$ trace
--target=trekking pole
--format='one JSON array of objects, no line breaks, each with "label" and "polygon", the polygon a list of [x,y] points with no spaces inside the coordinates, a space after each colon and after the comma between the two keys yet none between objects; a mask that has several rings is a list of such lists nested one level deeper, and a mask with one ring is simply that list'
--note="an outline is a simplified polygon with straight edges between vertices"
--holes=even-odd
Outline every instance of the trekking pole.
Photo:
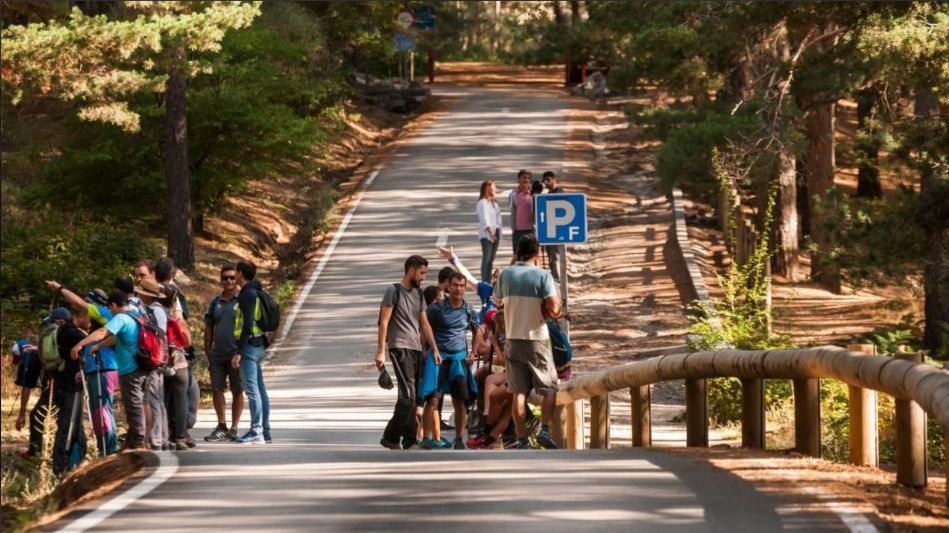
[{"label": "trekking pole", "polygon": [[[98,350],[94,355],[96,366],[96,377],[98,392],[98,399],[97,404],[99,408],[102,434],[101,437],[102,441],[100,451],[104,457],[106,454],[106,434],[105,436],[106,422],[105,418],[102,414],[103,408],[103,399],[101,377],[101,358]],[[100,436],[97,434],[97,443]]]},{"label": "trekking pole", "polygon": [[[81,379],[86,400],[86,406],[88,410],[88,415],[90,423],[90,429],[91,427],[94,435],[95,433],[95,427],[92,416],[91,401],[88,390],[87,383],[84,372],[80,371]],[[99,446],[98,438],[96,438],[95,443],[96,449],[100,456],[104,456],[103,451]]]},{"label": "trekking pole", "polygon": [[75,409],[77,408],[76,404],[78,399],[74,394],[73,404],[70,413],[70,420],[66,444],[66,453],[71,454],[70,450],[72,445],[73,432],[75,428]]}]

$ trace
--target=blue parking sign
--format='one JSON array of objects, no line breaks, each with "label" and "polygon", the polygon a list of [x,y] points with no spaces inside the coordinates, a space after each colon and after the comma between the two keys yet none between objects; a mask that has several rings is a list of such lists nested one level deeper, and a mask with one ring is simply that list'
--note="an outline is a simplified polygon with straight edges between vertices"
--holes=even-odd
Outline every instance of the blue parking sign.
[{"label": "blue parking sign", "polygon": [[560,245],[584,243],[587,239],[587,228],[586,195],[574,193],[543,194],[535,196],[535,224],[538,240],[541,245]]}]

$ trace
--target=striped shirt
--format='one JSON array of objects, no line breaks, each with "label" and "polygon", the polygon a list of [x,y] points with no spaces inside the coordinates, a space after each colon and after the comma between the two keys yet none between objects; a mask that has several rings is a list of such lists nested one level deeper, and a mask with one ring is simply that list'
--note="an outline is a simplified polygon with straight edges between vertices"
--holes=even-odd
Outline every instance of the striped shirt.
[{"label": "striped shirt", "polygon": [[495,294],[496,298],[503,299],[505,324],[508,339],[527,340],[547,340],[549,335],[542,312],[543,303],[545,298],[556,295],[555,285],[549,272],[521,261],[502,271]]}]

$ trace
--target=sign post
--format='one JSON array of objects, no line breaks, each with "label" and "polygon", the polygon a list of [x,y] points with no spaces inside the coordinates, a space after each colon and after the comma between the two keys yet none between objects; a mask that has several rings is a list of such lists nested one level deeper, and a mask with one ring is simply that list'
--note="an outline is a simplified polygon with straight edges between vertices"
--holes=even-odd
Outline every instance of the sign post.
[{"label": "sign post", "polygon": [[567,310],[568,302],[568,293],[566,244],[579,244],[587,242],[587,199],[585,194],[571,193],[554,193],[535,196],[535,224],[539,244],[546,246],[559,246],[562,259],[560,264],[561,298],[563,306]]}]

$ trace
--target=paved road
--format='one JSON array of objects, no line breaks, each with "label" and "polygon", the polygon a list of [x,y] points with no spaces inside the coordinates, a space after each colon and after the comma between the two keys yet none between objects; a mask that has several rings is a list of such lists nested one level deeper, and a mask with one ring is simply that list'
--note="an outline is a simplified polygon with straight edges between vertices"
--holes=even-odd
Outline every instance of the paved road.
[{"label": "paved road", "polygon": [[[480,180],[495,176],[506,189],[518,168],[561,170],[565,129],[564,102],[555,96],[488,89],[442,89],[443,93],[465,93],[459,104],[404,147],[384,168],[365,195],[332,256],[304,304],[279,355],[284,363],[268,375],[275,443],[269,446],[201,445],[195,450],[178,454],[180,468],[171,479],[95,528],[105,530],[257,529],[268,530],[510,530],[768,531],[788,527],[814,529],[843,527],[833,515],[795,512],[796,504],[761,493],[740,479],[685,458],[643,450],[577,451],[389,451],[377,444],[394,402],[394,393],[376,388],[371,362],[374,350],[377,309],[384,285],[400,279],[404,257],[416,252],[435,260],[435,241],[446,236],[473,267],[478,261],[475,208]],[[211,428],[212,416],[203,412],[199,438]],[[511,243],[504,241],[500,261],[507,261]]]}]

